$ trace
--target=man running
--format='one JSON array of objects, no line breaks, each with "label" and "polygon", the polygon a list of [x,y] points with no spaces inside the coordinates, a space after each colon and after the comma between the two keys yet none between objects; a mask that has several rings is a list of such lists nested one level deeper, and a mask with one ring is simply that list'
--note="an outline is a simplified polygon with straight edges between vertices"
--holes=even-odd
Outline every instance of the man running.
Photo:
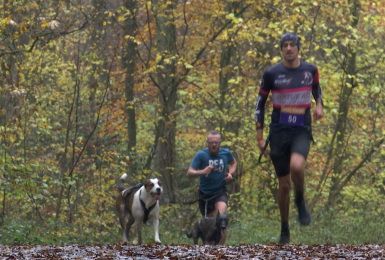
[{"label": "man running", "polygon": [[[228,195],[226,189],[226,183],[232,181],[237,166],[237,162],[229,149],[220,147],[221,139],[221,135],[216,131],[210,131],[207,137],[207,147],[197,152],[193,159],[191,164],[187,172],[187,176],[195,176],[200,178],[199,187],[199,206],[202,216],[207,217],[213,217],[219,213],[219,217],[224,219],[222,223],[227,223],[227,212]],[[220,244],[224,243],[225,236],[224,235]]]},{"label": "man running", "polygon": [[265,141],[263,137],[265,103],[271,91],[273,110],[271,116],[271,122],[269,134],[270,146],[270,154],[278,180],[278,203],[281,220],[281,230],[279,243],[286,244],[290,242],[289,217],[289,205],[291,181],[294,183],[295,201],[298,211],[298,220],[301,225],[309,225],[311,221],[311,216],[307,208],[304,196],[304,169],[312,138],[311,129],[311,96],[313,96],[316,102],[313,116],[315,120],[321,119],[323,115],[322,95],[319,80],[319,73],[317,67],[304,61],[299,58],[300,39],[295,33],[285,33],[280,40],[280,46],[282,58],[281,62],[272,66],[265,71],[263,75],[255,109],[256,135],[258,146],[263,154],[265,150]]}]

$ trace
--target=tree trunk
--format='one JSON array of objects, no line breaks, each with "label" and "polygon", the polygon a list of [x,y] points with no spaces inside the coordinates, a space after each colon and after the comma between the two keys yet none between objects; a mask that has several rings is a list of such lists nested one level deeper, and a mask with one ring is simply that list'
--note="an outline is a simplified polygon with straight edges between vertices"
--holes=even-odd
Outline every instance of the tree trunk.
[{"label": "tree trunk", "polygon": [[[349,128],[348,130],[349,111],[351,103],[351,98],[354,88],[358,85],[354,77],[357,73],[356,62],[356,52],[346,49],[344,54],[346,61],[346,66],[344,69],[346,72],[343,86],[340,94],[339,111],[337,121],[335,128],[335,146],[333,154],[334,155],[333,174],[331,178],[331,184],[327,203],[326,207],[329,208],[333,207],[339,196],[342,189],[340,186],[346,172],[343,167],[346,165],[347,156],[346,149],[348,142],[348,138]],[[359,18],[360,4],[358,0],[352,0],[351,3],[352,27],[357,29]]]},{"label": "tree trunk", "polygon": [[128,144],[128,153],[130,157],[130,163],[129,167],[128,172],[135,175],[136,171],[136,150],[135,152],[136,144],[136,115],[134,97],[135,74],[136,58],[136,44],[135,39],[137,31],[136,20],[136,16],[137,0],[125,0],[124,3],[125,6],[129,12],[123,27],[124,34],[124,38],[128,39],[123,51],[123,58],[122,62],[126,71],[125,80],[125,90],[126,104],[127,122]]},{"label": "tree trunk", "polygon": [[159,136],[154,161],[154,170],[162,175],[165,186],[167,195],[169,202],[176,202],[176,197],[174,187],[174,182],[173,178],[175,169],[175,148],[176,126],[176,113],[177,89],[178,85],[176,79],[176,30],[173,18],[173,13],[175,6],[175,1],[161,1],[153,0],[153,7],[157,28],[156,40],[158,53],[161,57],[157,65],[157,69],[155,79],[155,83],[159,89],[160,109],[159,119],[157,123],[157,135]]},{"label": "tree trunk", "polygon": [[[219,123],[219,127],[224,136],[234,137],[238,136],[239,129],[241,126],[240,117],[232,115],[232,108],[237,99],[230,94],[236,84],[229,84],[229,81],[240,75],[236,68],[239,66],[239,60],[236,43],[235,44],[234,38],[238,32],[236,31],[228,33],[229,37],[226,41],[222,43],[222,47],[220,59],[219,86],[220,99],[219,102],[219,108],[221,116]],[[243,166],[241,160],[238,161],[237,173],[231,188],[231,192],[239,192]],[[242,9],[242,2],[227,1],[225,8],[226,12],[235,14],[240,13],[241,16],[243,14],[239,11]],[[224,24],[228,22],[224,20]]]}]

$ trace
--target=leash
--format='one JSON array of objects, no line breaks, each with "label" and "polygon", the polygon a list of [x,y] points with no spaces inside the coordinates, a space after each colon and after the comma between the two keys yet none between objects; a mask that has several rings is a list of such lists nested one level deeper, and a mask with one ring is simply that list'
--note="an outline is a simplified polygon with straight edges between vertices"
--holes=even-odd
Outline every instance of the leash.
[{"label": "leash", "polygon": [[270,134],[269,134],[266,139],[265,142],[265,144],[261,152],[260,153],[257,163],[258,164],[260,164],[262,157],[264,154],[270,141]]},{"label": "leash", "polygon": [[215,193],[210,197],[206,199],[202,199],[204,198],[201,199],[205,201],[205,213],[204,217],[206,220],[207,216],[207,210],[208,202],[213,199],[220,195],[220,194],[222,191],[222,190]]}]

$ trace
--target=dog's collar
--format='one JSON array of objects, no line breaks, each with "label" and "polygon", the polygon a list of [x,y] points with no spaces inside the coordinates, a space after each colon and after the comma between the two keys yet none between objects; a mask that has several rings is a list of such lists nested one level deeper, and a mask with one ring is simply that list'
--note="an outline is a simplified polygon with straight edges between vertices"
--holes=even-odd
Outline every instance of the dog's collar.
[{"label": "dog's collar", "polygon": [[151,206],[147,209],[145,204],[143,200],[142,200],[140,196],[141,195],[141,191],[140,189],[139,195],[139,199],[144,212],[143,221],[145,223],[147,222],[149,214],[154,207],[155,207],[157,202],[156,202]]}]

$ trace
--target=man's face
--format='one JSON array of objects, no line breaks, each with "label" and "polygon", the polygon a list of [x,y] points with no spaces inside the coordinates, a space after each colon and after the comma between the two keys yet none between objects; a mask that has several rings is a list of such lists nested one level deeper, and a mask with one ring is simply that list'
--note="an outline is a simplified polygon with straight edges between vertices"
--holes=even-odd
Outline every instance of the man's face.
[{"label": "man's face", "polygon": [[281,50],[283,58],[286,62],[291,63],[298,59],[299,51],[298,47],[297,46],[294,41],[286,41],[282,44],[282,48]]},{"label": "man's face", "polygon": [[217,155],[219,151],[221,139],[221,135],[209,134],[207,138],[207,143],[208,149],[210,154]]}]

